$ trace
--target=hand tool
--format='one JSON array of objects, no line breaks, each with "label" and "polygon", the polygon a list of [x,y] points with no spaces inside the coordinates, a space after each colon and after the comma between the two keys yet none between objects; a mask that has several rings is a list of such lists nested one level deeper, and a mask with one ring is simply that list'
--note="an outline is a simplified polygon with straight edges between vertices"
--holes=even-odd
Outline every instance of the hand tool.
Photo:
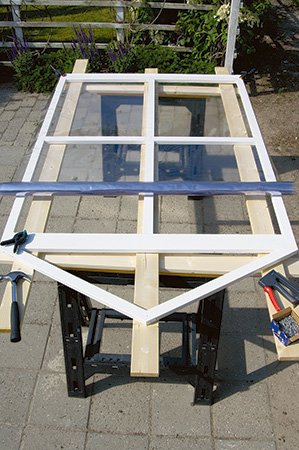
[{"label": "hand tool", "polygon": [[279,292],[290,302],[296,307],[299,303],[299,289],[282,275],[274,270],[272,270],[258,281],[263,288],[268,287]]},{"label": "hand tool", "polygon": [[0,242],[0,245],[3,246],[8,245],[14,243],[14,247],[13,252],[15,253],[17,252],[20,245],[25,242],[28,236],[28,235],[25,229],[24,231],[16,233],[11,239]]},{"label": "hand tool", "polygon": [[19,342],[21,339],[20,328],[20,324],[19,311],[17,299],[17,282],[21,279],[26,279],[30,281],[30,277],[26,274],[17,270],[6,275],[0,275],[0,280],[7,280],[11,281],[12,285],[12,293],[11,316],[11,334],[10,338],[11,342]]},{"label": "hand tool", "polygon": [[259,280],[259,284],[264,288],[264,290],[268,295],[276,311],[276,313],[272,315],[272,321],[270,327],[275,334],[279,339],[286,346],[299,339],[299,318],[295,312],[290,307],[283,309],[279,306],[272,289],[276,289],[294,305],[298,305],[299,301],[298,296],[294,297],[282,286],[282,284],[288,288],[292,292],[298,294],[299,290],[283,276],[274,270],[272,270],[262,278]]}]

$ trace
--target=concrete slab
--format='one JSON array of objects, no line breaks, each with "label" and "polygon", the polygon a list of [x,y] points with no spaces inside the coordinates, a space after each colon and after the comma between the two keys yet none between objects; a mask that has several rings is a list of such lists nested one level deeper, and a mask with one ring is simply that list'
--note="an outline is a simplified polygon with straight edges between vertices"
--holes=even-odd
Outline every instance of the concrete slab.
[{"label": "concrete slab", "polygon": [[267,377],[266,363],[263,342],[263,338],[255,335],[237,334],[227,334],[221,333],[218,352],[217,375],[217,379],[221,380],[258,381]]},{"label": "concrete slab", "polygon": [[[7,370],[0,369],[0,376],[1,403],[0,414],[0,424],[16,425],[21,426],[25,424],[27,419],[30,405],[32,401],[32,397],[37,377],[37,372],[33,371]],[[8,446],[3,448],[9,448]]]},{"label": "concrete slab", "polygon": [[271,450],[276,450],[275,442],[273,441],[258,441],[254,440],[254,441],[245,440],[239,441],[241,440],[215,440],[215,450]]},{"label": "concrete slab", "polygon": [[15,450],[19,450],[22,435],[23,427],[21,426],[17,426],[5,424],[1,425],[0,423],[0,448],[4,449]]},{"label": "concrete slab", "polygon": [[194,392],[194,388],[189,384],[171,382],[161,378],[159,382],[153,384],[152,389],[152,435],[180,437],[185,436],[211,437],[211,428],[210,407],[201,405],[199,406],[192,406]]},{"label": "concrete slab", "polygon": [[150,450],[170,450],[168,449],[175,450],[213,450],[213,443],[212,439],[199,438],[179,437],[172,438],[170,437],[154,437],[151,439]]},{"label": "concrete slab", "polygon": [[31,288],[30,297],[27,305],[26,312],[24,319],[24,323],[38,324],[43,325],[50,324],[53,317],[55,304],[57,299],[57,282],[38,282],[34,281]]},{"label": "concrete slab", "polygon": [[65,375],[61,373],[41,373],[39,377],[37,386],[29,418],[29,424],[33,425],[52,426],[64,428],[68,428],[85,431],[87,426],[91,398],[81,399],[68,397],[66,388]]},{"label": "concrete slab", "polygon": [[92,219],[76,219],[74,226],[74,230],[72,230],[76,233],[113,233],[116,231],[116,227],[117,221],[115,220],[110,220],[108,221],[103,219],[95,220],[97,219],[90,220]]},{"label": "concrete slab", "polygon": [[142,379],[137,378],[96,375],[95,379],[93,400],[91,406],[89,422],[89,430],[98,432],[113,433],[117,430],[118,433],[147,435],[150,430],[150,383]]},{"label": "concrete slab", "polygon": [[43,362],[42,369],[45,371],[65,373],[65,366],[61,328],[60,326],[52,326],[51,328]]},{"label": "concrete slab", "polygon": [[243,382],[227,383],[223,382],[216,388],[214,403],[212,410],[214,433],[215,438],[256,439],[258,435],[260,440],[269,440],[273,439],[273,429],[271,421],[271,411],[267,386],[265,382],[260,382],[256,384]]},{"label": "concrete slab", "polygon": [[80,203],[78,214],[80,218],[95,219],[108,219],[108,221],[113,221],[117,219],[119,215],[120,203],[120,197],[98,197],[89,196],[85,197],[82,197]]},{"label": "concrete slab", "polygon": [[49,329],[49,325],[24,324],[21,331],[22,340],[18,343],[10,343],[10,333],[0,333],[0,351],[1,355],[0,364],[1,368],[25,369],[36,370],[40,369],[44,354],[44,350],[48,337]]},{"label": "concrete slab", "polygon": [[112,434],[108,433],[104,434],[100,433],[88,433],[87,441],[86,445],[85,450],[113,449],[124,450],[149,450],[148,442],[149,440],[147,436],[132,435],[124,434]]},{"label": "concrete slab", "polygon": [[67,450],[85,450],[86,431],[66,430],[62,430],[50,428],[27,426],[25,429],[21,447],[22,450],[39,450],[43,447],[43,450],[58,450],[62,449]]},{"label": "concrete slab", "polygon": [[297,386],[299,371],[298,363],[276,362],[274,372],[267,378],[267,382],[269,393],[273,425],[277,446],[277,450],[287,449],[290,450],[296,450],[298,447],[299,425],[296,419],[298,408],[299,396]]}]

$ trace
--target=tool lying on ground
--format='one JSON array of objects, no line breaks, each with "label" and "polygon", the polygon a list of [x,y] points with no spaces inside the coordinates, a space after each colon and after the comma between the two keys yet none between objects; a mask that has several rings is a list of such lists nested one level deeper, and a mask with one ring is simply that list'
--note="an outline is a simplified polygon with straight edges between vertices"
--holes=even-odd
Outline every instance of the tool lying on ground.
[{"label": "tool lying on ground", "polygon": [[6,280],[11,281],[12,285],[12,293],[11,316],[11,334],[10,338],[11,342],[18,342],[21,340],[20,327],[19,309],[17,299],[17,284],[19,280],[24,279],[31,280],[29,276],[22,272],[18,271],[14,271],[6,275],[0,275],[0,280]]},{"label": "tool lying on ground", "polygon": [[24,231],[16,233],[11,239],[0,242],[0,245],[3,246],[11,244],[14,244],[14,247],[13,252],[15,253],[17,252],[20,245],[25,242],[28,236],[28,235],[25,229]]},{"label": "tool lying on ground", "polygon": [[[272,321],[270,327],[281,342],[286,346],[299,339],[299,317],[290,306],[282,310],[277,301],[273,292],[273,289],[279,292],[289,301],[295,306],[299,304],[299,289],[291,283],[283,276],[274,270],[273,270],[259,280],[259,284],[264,288],[264,290],[268,295],[276,311],[276,313],[272,315]],[[291,292],[297,295],[293,297],[290,292]],[[285,288],[286,286],[290,291],[289,293]]]}]

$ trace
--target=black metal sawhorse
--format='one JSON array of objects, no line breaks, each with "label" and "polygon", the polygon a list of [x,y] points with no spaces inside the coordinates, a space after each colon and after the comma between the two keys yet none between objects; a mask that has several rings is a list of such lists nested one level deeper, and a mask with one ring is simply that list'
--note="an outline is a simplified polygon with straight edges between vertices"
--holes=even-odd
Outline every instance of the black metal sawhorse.
[{"label": "black metal sawhorse", "polygon": [[[108,354],[101,353],[101,344],[106,318],[113,319],[117,321],[130,320],[127,316],[107,308],[98,309],[92,307],[90,300],[83,295],[59,283],[58,288],[61,322],[66,374],[68,394],[71,397],[86,397],[86,390],[85,381],[90,375],[86,377],[87,368],[109,366],[130,367],[130,355]],[[160,368],[168,368],[177,373],[194,376],[194,404],[211,404],[212,400],[215,372],[225,290],[223,290],[200,301],[197,313],[173,313],[159,321],[161,323],[182,323],[182,348],[181,357],[160,356]],[[82,337],[82,326],[89,326],[89,331],[85,348],[83,348]],[[99,277],[103,275],[88,272],[88,281],[98,282]],[[126,275],[123,284],[131,284],[133,279],[130,275]],[[167,277],[165,286],[169,287],[169,278],[173,284],[174,278],[179,279],[180,277]],[[75,272],[86,279],[86,273]],[[186,277],[182,283],[181,287],[186,287]],[[188,277],[193,283],[195,278]],[[108,282],[104,275],[104,283]],[[124,274],[117,274],[121,277]]]}]

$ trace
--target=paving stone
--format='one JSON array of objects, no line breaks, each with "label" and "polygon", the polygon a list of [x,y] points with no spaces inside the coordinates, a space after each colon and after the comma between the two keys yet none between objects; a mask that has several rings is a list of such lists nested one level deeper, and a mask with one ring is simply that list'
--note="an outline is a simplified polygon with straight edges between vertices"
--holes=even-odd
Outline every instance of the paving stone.
[{"label": "paving stone", "polygon": [[229,383],[222,382],[217,388],[214,394],[214,404],[212,408],[214,435],[217,438],[251,439],[268,440],[273,440],[273,430],[271,420],[271,416],[268,391],[265,383],[261,382],[257,384],[243,383],[239,382]]},{"label": "paving stone", "polygon": [[58,450],[62,449],[67,450],[85,450],[85,446],[86,432],[82,431],[70,430],[63,430],[39,427],[27,426],[22,440],[21,450],[40,450],[41,448],[44,450]]},{"label": "paving stone", "polygon": [[4,110],[1,115],[0,117],[0,121],[4,121],[11,122],[14,117],[16,113],[15,111],[5,110]]},{"label": "paving stone", "polygon": [[112,449],[125,450],[149,450],[148,441],[148,437],[144,436],[121,434],[113,434],[89,433],[86,446],[86,450]]},{"label": "paving stone", "polygon": [[6,129],[8,127],[9,123],[8,121],[0,121],[0,133],[3,133]]},{"label": "paving stone", "polygon": [[33,107],[35,104],[37,100],[37,96],[35,95],[33,96],[26,96],[22,101],[21,107]]},{"label": "paving stone", "polygon": [[159,224],[159,233],[164,234],[195,234],[199,232],[197,225],[186,223],[179,223],[163,222]]},{"label": "paving stone", "polygon": [[106,220],[98,219],[100,220],[92,219],[94,220],[84,219],[78,219],[75,221],[74,228],[74,233],[115,233],[116,229],[116,220]]},{"label": "paving stone", "polygon": [[2,368],[30,369],[37,370],[40,368],[44,353],[44,348],[48,338],[49,326],[47,325],[23,324],[21,331],[22,340],[17,344],[10,342],[10,337],[9,333],[0,333],[0,347],[1,357],[0,364]]},{"label": "paving stone", "polygon": [[89,423],[89,430],[109,433],[113,433],[117,430],[118,433],[135,434],[148,434],[150,425],[150,383],[144,382],[141,378],[135,379],[128,377],[123,377],[96,375],[94,388],[95,390],[91,407]]},{"label": "paving stone", "polygon": [[228,196],[226,197],[220,196],[212,197],[206,197],[204,200],[204,219],[206,223],[212,223],[216,222],[225,221],[233,225],[239,225],[243,223],[245,219],[243,212],[243,199],[239,196]]},{"label": "paving stone", "polygon": [[51,323],[57,298],[57,283],[53,281],[54,282],[33,282],[31,288],[25,315],[24,318],[24,323],[39,324],[43,325]]},{"label": "paving stone", "polygon": [[[0,381],[1,399],[0,418],[0,422],[10,424],[17,425],[25,424],[36,380],[37,374],[33,371],[7,370],[0,370]],[[10,447],[4,447],[5,449]]]},{"label": "paving stone", "polygon": [[[15,114],[15,118],[24,117],[25,117],[27,121],[30,113],[31,113],[32,109],[33,108],[27,107],[22,106],[17,110]],[[29,123],[31,123],[30,121]]]},{"label": "paving stone", "polygon": [[[25,134],[32,134],[35,130],[36,127],[33,122],[26,121],[23,125],[20,130],[20,133]],[[28,116],[29,115],[25,116],[28,117]]]},{"label": "paving stone", "polygon": [[11,145],[0,145],[0,164],[13,166],[14,167],[20,164],[24,155],[24,149],[19,147],[17,148]]},{"label": "paving stone", "polygon": [[18,110],[21,105],[22,102],[19,100],[15,100],[12,98],[10,102],[6,105],[6,110],[12,110],[14,111]]},{"label": "paving stone", "polygon": [[167,437],[152,437],[151,442],[149,450],[192,450],[192,449],[197,450],[213,450],[213,443],[211,439],[199,438],[195,438],[177,437],[173,438]]},{"label": "paving stone", "polygon": [[0,448],[4,450],[4,449],[15,450],[19,450],[23,428],[21,426],[17,426],[9,425],[8,424],[2,425],[0,423]]},{"label": "paving stone", "polygon": [[192,406],[194,394],[194,387],[189,384],[185,384],[171,383],[167,381],[166,383],[161,382],[153,384],[152,413],[152,435],[175,436],[186,436],[211,437],[210,407],[204,405]]},{"label": "paving stone", "polygon": [[116,233],[134,234],[137,233],[137,221],[131,220],[118,220],[117,222]]},{"label": "paving stone", "polygon": [[87,425],[88,415],[91,397],[85,399],[73,398],[68,397],[67,393],[66,380],[65,375],[60,373],[42,373],[39,378],[30,416],[28,421],[32,425],[36,425],[51,426],[76,429],[77,431],[86,429]]},{"label": "paving stone", "polygon": [[28,117],[29,120],[37,125],[41,119],[41,109],[43,108],[38,108],[37,110],[37,106],[39,103],[38,101],[37,104],[35,106],[34,110],[31,111]]},{"label": "paving stone", "polygon": [[51,208],[51,216],[56,217],[70,217],[74,218],[77,214],[80,201],[80,198],[75,197],[71,196],[57,196],[53,198],[53,200]]},{"label": "paving stone", "polygon": [[[161,211],[161,219],[162,223],[164,222],[177,223],[184,223],[189,222],[189,207],[191,208],[192,206],[184,196],[176,196],[170,195],[168,196],[164,196],[162,200]],[[188,212],[186,215],[186,210]]]},{"label": "paving stone", "polygon": [[133,221],[133,220],[137,221],[138,207],[138,196],[121,196],[120,199],[120,206],[119,219],[122,220],[128,220]]},{"label": "paving stone", "polygon": [[120,197],[98,197],[88,196],[86,197],[82,197],[79,208],[79,217],[82,218],[94,219],[98,218],[111,220],[115,220],[118,218],[120,206]]},{"label": "paving stone", "polygon": [[13,126],[9,126],[3,134],[2,138],[3,142],[14,142],[18,135],[23,124],[25,120],[25,118],[17,118],[19,119],[14,119],[13,124]]},{"label": "paving stone", "polygon": [[297,419],[298,404],[299,400],[298,389],[296,389],[299,373],[298,362],[275,362],[274,365],[273,370],[268,372],[267,384],[269,390],[272,418],[276,441],[277,450],[294,450],[298,449],[298,445],[299,427]]},{"label": "paving stone", "polygon": [[256,335],[234,334],[226,335],[228,334],[221,333],[219,342],[217,368],[217,378],[221,380],[256,381],[266,378],[267,374],[265,356],[263,342],[264,344],[264,339]]},{"label": "paving stone", "polygon": [[32,140],[32,134],[20,132],[14,142],[14,146],[17,147],[22,147],[27,149],[30,145]]},{"label": "paving stone", "polygon": [[50,332],[49,336],[49,340],[47,344],[45,355],[42,368],[46,371],[57,372],[65,373],[65,366],[63,346],[62,335],[60,326],[52,326]]},{"label": "paving stone", "polygon": [[48,233],[72,233],[74,226],[74,218],[66,217],[53,217],[50,215],[49,219],[46,226],[46,230],[44,230]]},{"label": "paving stone", "polygon": [[273,441],[257,441],[241,440],[243,441],[237,440],[216,440],[215,443],[215,450],[271,450],[276,450],[275,442]]}]

